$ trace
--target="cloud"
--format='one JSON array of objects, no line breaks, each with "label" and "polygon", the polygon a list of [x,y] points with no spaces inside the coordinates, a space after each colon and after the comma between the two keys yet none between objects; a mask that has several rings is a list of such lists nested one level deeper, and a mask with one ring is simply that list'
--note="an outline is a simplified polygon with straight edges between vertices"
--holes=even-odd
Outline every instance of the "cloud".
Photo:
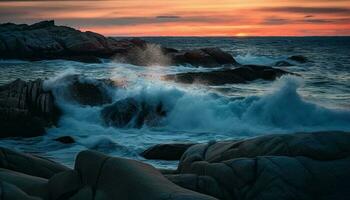
[{"label": "cloud", "polygon": [[272,17],[266,17],[268,18],[264,18],[262,22],[259,24],[266,25],[279,25],[298,24],[341,24],[350,23],[350,18],[335,18],[337,19],[331,18],[318,18],[310,17],[298,19],[291,19]]},{"label": "cloud", "polygon": [[266,7],[264,8],[258,8],[257,10],[261,11],[272,12],[282,12],[293,13],[312,14],[342,14],[349,15],[350,11],[350,8],[332,7]]},{"label": "cloud", "polygon": [[161,19],[177,19],[182,18],[180,16],[168,15],[164,15],[160,16],[156,16],[156,18]]}]

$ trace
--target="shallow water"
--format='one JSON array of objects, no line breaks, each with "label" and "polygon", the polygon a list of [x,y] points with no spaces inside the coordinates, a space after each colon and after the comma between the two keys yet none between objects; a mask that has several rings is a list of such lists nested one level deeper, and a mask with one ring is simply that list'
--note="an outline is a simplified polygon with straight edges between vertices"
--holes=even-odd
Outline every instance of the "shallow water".
[{"label": "shallow water", "polygon": [[[214,87],[196,84],[190,85],[177,84],[161,80],[161,75],[183,72],[213,70],[204,67],[176,66],[167,67],[159,66],[144,67],[122,64],[117,61],[106,61],[102,64],[89,64],[60,60],[31,62],[17,61],[0,61],[0,83],[5,83],[18,78],[29,80],[40,78],[46,79],[45,86],[54,90],[54,94],[58,100],[58,106],[64,111],[57,127],[48,129],[45,136],[27,139],[6,139],[0,141],[1,145],[44,156],[72,166],[77,152],[86,149],[93,149],[109,154],[143,160],[138,154],[147,147],[160,143],[175,142],[201,142],[249,137],[269,133],[291,133],[303,131],[339,130],[350,131],[350,37],[335,37],[333,38],[146,38],[146,40],[177,48],[190,48],[214,46],[227,50],[242,64],[272,65],[277,61],[285,60],[292,55],[304,55],[311,61],[303,64],[293,62],[294,66],[281,68],[301,75],[301,77],[285,76],[273,82],[259,80],[246,84],[234,84]],[[102,121],[99,114],[103,106],[92,107],[79,105],[63,97],[64,85],[62,78],[71,74],[82,74],[86,80],[93,81],[99,78],[109,78],[124,86],[109,91],[115,101],[128,97],[142,99],[150,103],[161,101],[169,114],[156,126],[152,127],[144,126],[140,129],[106,127]],[[65,145],[52,141],[55,137],[71,135],[78,141],[75,145]],[[172,168],[176,166],[176,162],[158,161],[146,161],[158,167]]]}]

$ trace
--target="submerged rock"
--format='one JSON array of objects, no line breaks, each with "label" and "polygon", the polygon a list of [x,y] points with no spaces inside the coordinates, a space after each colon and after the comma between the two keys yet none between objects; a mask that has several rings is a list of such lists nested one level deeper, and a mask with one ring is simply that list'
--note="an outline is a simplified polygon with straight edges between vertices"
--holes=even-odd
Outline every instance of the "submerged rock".
[{"label": "submerged rock", "polygon": [[160,119],[166,115],[166,111],[165,111],[162,103],[160,102],[154,105],[142,100],[138,100],[134,98],[125,98],[127,99],[120,100],[102,109],[101,114],[102,119],[104,120],[107,125],[118,127],[127,127],[125,126],[139,128],[143,126],[144,124],[152,126],[158,123]]},{"label": "submerged rock", "polygon": [[264,66],[245,65],[245,66],[233,69],[228,69],[218,70],[207,72],[195,72],[181,73],[173,75],[167,75],[163,77],[167,80],[173,80],[177,82],[185,83],[189,84],[196,83],[202,83],[212,85],[218,85],[238,83],[244,83],[249,81],[253,81],[258,79],[269,80],[273,80],[285,74],[292,74],[288,72],[280,69]]},{"label": "submerged rock", "polygon": [[27,82],[20,79],[18,79],[10,83],[0,86],[0,133],[1,131],[0,137],[32,137],[41,135],[45,133],[45,128],[56,124],[59,116],[59,109],[56,107],[53,95],[50,91],[44,91],[43,86],[43,81],[39,79]]},{"label": "submerged rock", "polygon": [[301,63],[305,63],[309,61],[308,60],[305,56],[301,55],[293,55],[295,56],[291,56],[287,59]]},{"label": "submerged rock", "polygon": [[151,147],[142,152],[140,155],[147,159],[162,160],[180,160],[181,157],[186,150],[190,147],[196,144],[194,143],[175,143],[171,144],[159,144]]},{"label": "submerged rock", "polygon": [[75,139],[70,136],[61,136],[63,137],[59,137],[55,139],[54,140],[64,144],[71,144],[75,143]]},{"label": "submerged rock", "polygon": [[285,67],[292,66],[294,65],[286,61],[279,61],[275,63],[274,66],[281,67]]}]

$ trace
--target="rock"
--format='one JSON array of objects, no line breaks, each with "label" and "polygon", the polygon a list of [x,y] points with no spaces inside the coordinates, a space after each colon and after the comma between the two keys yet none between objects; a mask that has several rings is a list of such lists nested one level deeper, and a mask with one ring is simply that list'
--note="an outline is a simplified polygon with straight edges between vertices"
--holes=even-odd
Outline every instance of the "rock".
[{"label": "rock", "polygon": [[100,58],[110,58],[117,54],[125,53],[128,49],[137,46],[136,41],[126,40],[119,41],[111,38],[107,38],[99,34],[87,31],[88,32],[82,32],[69,27],[55,25],[54,21],[44,21],[31,25],[20,25],[8,23],[6,24],[0,24],[0,58],[9,59],[41,60],[50,59],[62,59],[73,60],[91,63],[93,62],[101,63]]},{"label": "rock", "polygon": [[287,59],[301,63],[305,63],[309,61],[308,60],[305,56],[299,55],[293,55],[295,56],[291,56]]},{"label": "rock", "polygon": [[180,160],[180,159],[183,154],[190,146],[194,145],[194,143],[174,143],[172,144],[159,144],[151,147],[142,152],[140,155],[147,159],[162,160]]},{"label": "rock", "polygon": [[96,199],[126,199],[133,200],[152,199],[157,200],[170,198],[175,200],[186,199],[190,200],[191,199],[216,199],[209,196],[204,195],[179,187],[168,180],[152,166],[136,161],[120,158],[112,158],[96,152],[88,151],[84,151],[78,154],[76,161],[75,169],[81,176],[83,185],[87,188],[93,188]]},{"label": "rock", "polygon": [[59,137],[55,139],[54,140],[64,144],[71,144],[75,143],[75,139],[70,136],[61,136],[63,137]]},{"label": "rock", "polygon": [[207,48],[195,50],[179,51],[175,49],[163,47],[159,45],[148,43],[145,41],[137,38],[131,39],[123,39],[119,40],[88,31],[84,32],[69,27],[61,26],[56,26],[54,21],[42,21],[32,25],[8,23],[4,24],[0,24],[0,58],[5,59],[41,60],[52,59],[64,59],[90,63],[101,63],[101,58],[105,58],[114,59],[136,65],[144,66],[159,65],[166,66],[176,64],[190,64],[196,66],[210,67],[224,65],[230,65],[237,64],[231,55],[217,48]]},{"label": "rock", "polygon": [[186,64],[190,64],[194,66],[211,67],[216,67],[224,65],[239,65],[229,53],[225,52],[218,48],[202,48],[204,49],[199,49],[183,51],[176,51],[168,53],[167,55],[169,55],[172,59],[173,64],[181,65]]},{"label": "rock", "polygon": [[74,100],[83,105],[88,105],[93,106],[111,103],[112,99],[109,95],[107,89],[107,85],[105,85],[103,81],[91,82],[85,82],[81,80],[79,80],[79,77],[75,78],[74,76],[74,80],[69,87],[70,93],[72,96]]},{"label": "rock", "polygon": [[0,180],[10,184],[14,185],[27,194],[31,196],[34,196],[39,197],[43,199],[48,199],[49,195],[48,184],[48,180],[46,179],[28,175],[10,170],[0,168]]},{"label": "rock", "polygon": [[42,199],[38,197],[34,197],[27,194],[14,185],[3,181],[0,181],[0,188],[1,200],[42,200]]},{"label": "rock", "polygon": [[[330,198],[341,199],[349,195],[350,192],[346,189],[350,186],[350,172],[346,169],[350,164],[350,134],[343,132],[319,132],[315,133],[302,133],[278,135],[272,135],[262,136],[245,140],[228,141],[205,144],[198,144],[191,147],[185,152],[180,161],[178,169],[179,175],[166,175],[169,179],[183,187],[214,196],[221,199],[269,199],[273,198],[282,199],[328,199]],[[210,187],[199,187],[197,181],[202,178],[206,178],[206,186],[211,185]],[[190,177],[185,174],[192,174]]]},{"label": "rock", "polygon": [[64,166],[49,160],[34,156],[17,152],[1,147],[0,148],[0,168],[2,168],[14,171],[33,176],[47,179],[60,172],[68,170],[68,168]]},{"label": "rock", "polygon": [[139,128],[146,124],[151,126],[157,124],[161,118],[165,116],[167,112],[164,110],[163,103],[159,102],[155,104],[148,103],[142,100],[138,100],[134,98],[125,98],[127,99],[120,100],[114,103],[103,108],[101,112],[101,116],[105,123],[110,126],[121,127],[127,127],[125,126]]},{"label": "rock", "polygon": [[51,27],[56,25],[55,24],[54,20],[49,20],[47,21],[43,21],[33,24],[28,27],[29,30],[40,29]]},{"label": "rock", "polygon": [[20,79],[18,79],[10,83],[0,86],[0,114],[0,129],[1,133],[0,137],[32,137],[41,135],[45,133],[45,127],[49,127],[56,124],[60,113],[54,102],[54,98],[51,92],[43,90],[43,81],[39,79],[26,82]]},{"label": "rock", "polygon": [[173,75],[168,75],[164,76],[164,79],[169,80],[175,80],[173,81],[189,84],[195,83],[199,83],[213,85],[218,85],[238,83],[245,83],[249,81],[253,81],[258,79],[269,80],[273,80],[285,74],[292,74],[288,72],[280,69],[264,66],[247,65],[242,67],[231,69],[218,70],[207,72],[196,72],[180,73]]}]

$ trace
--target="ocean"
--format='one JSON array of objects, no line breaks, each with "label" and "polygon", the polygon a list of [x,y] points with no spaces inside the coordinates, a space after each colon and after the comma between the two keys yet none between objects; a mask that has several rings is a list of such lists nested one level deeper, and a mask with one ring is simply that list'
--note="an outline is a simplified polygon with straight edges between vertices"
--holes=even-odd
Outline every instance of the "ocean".
[{"label": "ocean", "polygon": [[[161,168],[174,168],[178,163],[174,161],[153,161],[142,158],[139,153],[154,144],[180,142],[206,142],[214,140],[225,140],[245,138],[274,133],[290,133],[335,130],[350,131],[350,37],[205,37],[147,37],[147,41],[178,49],[189,49],[207,47],[218,47],[232,54],[238,63],[271,66],[280,61],[285,61],[292,55],[304,55],[309,61],[305,63],[291,62],[292,66],[276,67],[301,75],[297,76],[286,75],[274,81],[255,81],[245,84],[233,84],[218,86],[211,86],[199,84],[186,85],[162,80],[161,75],[185,72],[208,71],[219,69],[213,68],[186,66],[137,66],[121,63],[117,60],[105,60],[100,64],[89,64],[71,61],[57,60],[38,61],[32,62],[16,60],[0,60],[0,85],[20,78],[24,80],[45,79],[45,87],[53,90],[59,107],[64,112],[57,127],[49,128],[46,135],[33,138],[13,138],[0,140],[0,145],[25,152],[32,153],[72,166],[76,155],[80,150],[93,149],[110,155],[125,157],[144,161]],[[64,83],[63,78],[72,74],[80,74],[88,81],[104,78],[111,79],[123,85],[110,91],[114,101],[132,97],[148,102],[161,101],[169,114],[156,126],[149,127],[145,125],[140,128],[117,128],[105,126],[100,117],[100,111],[105,106],[82,106],[63,97]],[[71,135],[77,142],[71,145],[61,144],[53,140],[57,137]],[[155,54],[159,55],[155,47]]]}]

